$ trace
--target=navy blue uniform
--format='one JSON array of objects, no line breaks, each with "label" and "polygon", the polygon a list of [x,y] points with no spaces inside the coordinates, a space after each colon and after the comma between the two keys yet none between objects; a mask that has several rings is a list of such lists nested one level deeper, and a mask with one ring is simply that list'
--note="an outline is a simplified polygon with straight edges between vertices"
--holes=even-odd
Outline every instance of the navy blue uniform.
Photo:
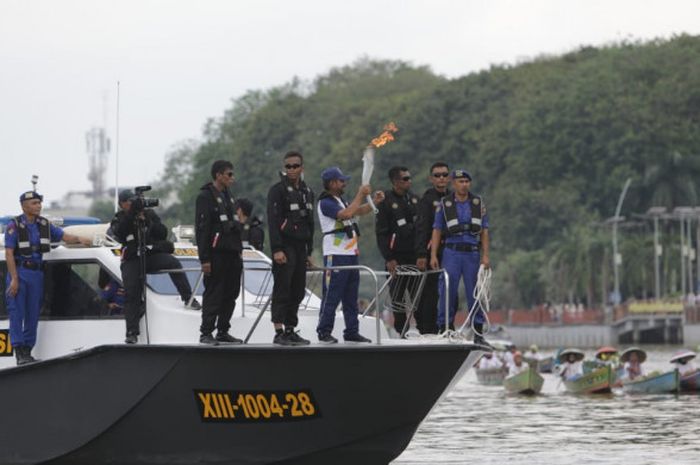
[{"label": "navy blue uniform", "polygon": [[[5,235],[5,249],[14,249],[19,285],[17,294],[13,297],[6,293],[6,301],[10,324],[10,336],[11,342],[15,349],[22,347],[32,348],[36,343],[38,322],[44,291],[43,255],[40,251],[40,234],[38,222],[28,223],[24,214],[19,217],[19,221],[26,227],[29,237],[29,241],[32,251],[30,255],[18,255],[18,241],[19,235],[16,220],[9,223]],[[49,225],[51,242],[60,242],[63,237],[63,230],[53,225]],[[5,283],[9,289],[11,279],[9,272]]]},{"label": "navy blue uniform", "polygon": [[[433,228],[442,230],[444,238],[446,236],[441,265],[447,271],[449,278],[449,322],[452,326],[455,317],[459,282],[463,279],[469,311],[474,304],[474,289],[476,284],[480,262],[479,244],[480,238],[468,232],[464,232],[460,234],[447,235],[447,227],[444,213],[441,204],[436,211]],[[463,225],[470,225],[472,217],[470,200],[458,201],[451,195],[445,198],[455,202],[459,223]],[[440,273],[439,282],[439,300],[437,320],[438,328],[445,328],[445,290],[444,275]],[[483,324],[485,320],[482,311],[477,311],[473,321],[477,324]],[[489,229],[488,218],[485,214],[482,219],[482,229]]]}]

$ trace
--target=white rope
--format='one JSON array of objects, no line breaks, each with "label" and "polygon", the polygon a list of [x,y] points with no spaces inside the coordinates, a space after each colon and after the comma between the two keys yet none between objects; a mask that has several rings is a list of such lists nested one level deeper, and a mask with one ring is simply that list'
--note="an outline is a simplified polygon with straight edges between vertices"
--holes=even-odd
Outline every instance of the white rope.
[{"label": "white rope", "polygon": [[[467,323],[470,323],[471,328],[475,335],[484,336],[490,331],[490,322],[488,315],[490,308],[491,278],[491,269],[480,265],[477,277],[477,282],[473,291],[474,303],[470,309],[466,320],[459,329],[460,334],[463,331]],[[482,330],[484,332],[478,332],[475,327],[474,318],[480,309],[484,316],[484,324]]]}]

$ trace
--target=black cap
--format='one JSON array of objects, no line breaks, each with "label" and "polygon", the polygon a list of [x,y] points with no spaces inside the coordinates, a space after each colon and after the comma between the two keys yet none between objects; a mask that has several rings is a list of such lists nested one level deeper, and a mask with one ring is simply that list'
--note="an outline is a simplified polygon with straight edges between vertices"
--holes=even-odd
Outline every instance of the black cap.
[{"label": "black cap", "polygon": [[134,195],[133,191],[129,189],[125,189],[125,190],[120,191],[119,196],[118,198],[120,203],[125,202],[134,197]]}]

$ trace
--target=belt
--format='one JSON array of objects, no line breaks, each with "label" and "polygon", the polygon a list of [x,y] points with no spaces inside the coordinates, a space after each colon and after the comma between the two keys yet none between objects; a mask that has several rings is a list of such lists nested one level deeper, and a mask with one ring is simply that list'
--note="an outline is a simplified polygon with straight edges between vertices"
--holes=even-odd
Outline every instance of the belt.
[{"label": "belt", "polygon": [[480,249],[479,245],[470,244],[462,243],[454,244],[456,243],[445,243],[445,247],[456,251],[469,252],[478,252]]},{"label": "belt", "polygon": [[43,271],[45,267],[44,263],[40,261],[40,263],[29,260],[22,260],[18,262],[18,263],[20,267],[31,270],[39,270]]}]

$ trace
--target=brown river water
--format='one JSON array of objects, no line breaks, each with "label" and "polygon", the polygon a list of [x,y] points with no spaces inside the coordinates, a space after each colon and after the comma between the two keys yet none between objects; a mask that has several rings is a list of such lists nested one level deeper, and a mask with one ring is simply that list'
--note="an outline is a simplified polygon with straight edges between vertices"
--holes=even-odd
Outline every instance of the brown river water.
[{"label": "brown river water", "polygon": [[[423,422],[407,449],[391,464],[506,464],[510,465],[529,464],[616,464],[700,464],[700,394],[630,395],[619,393],[579,396],[567,394],[555,375],[544,374],[545,382],[541,395],[533,397],[507,395],[503,387],[479,385],[471,369]],[[649,356],[644,366],[647,372],[672,369],[669,358],[681,347],[645,347]],[[588,350],[587,359],[592,358],[594,351]]]}]

